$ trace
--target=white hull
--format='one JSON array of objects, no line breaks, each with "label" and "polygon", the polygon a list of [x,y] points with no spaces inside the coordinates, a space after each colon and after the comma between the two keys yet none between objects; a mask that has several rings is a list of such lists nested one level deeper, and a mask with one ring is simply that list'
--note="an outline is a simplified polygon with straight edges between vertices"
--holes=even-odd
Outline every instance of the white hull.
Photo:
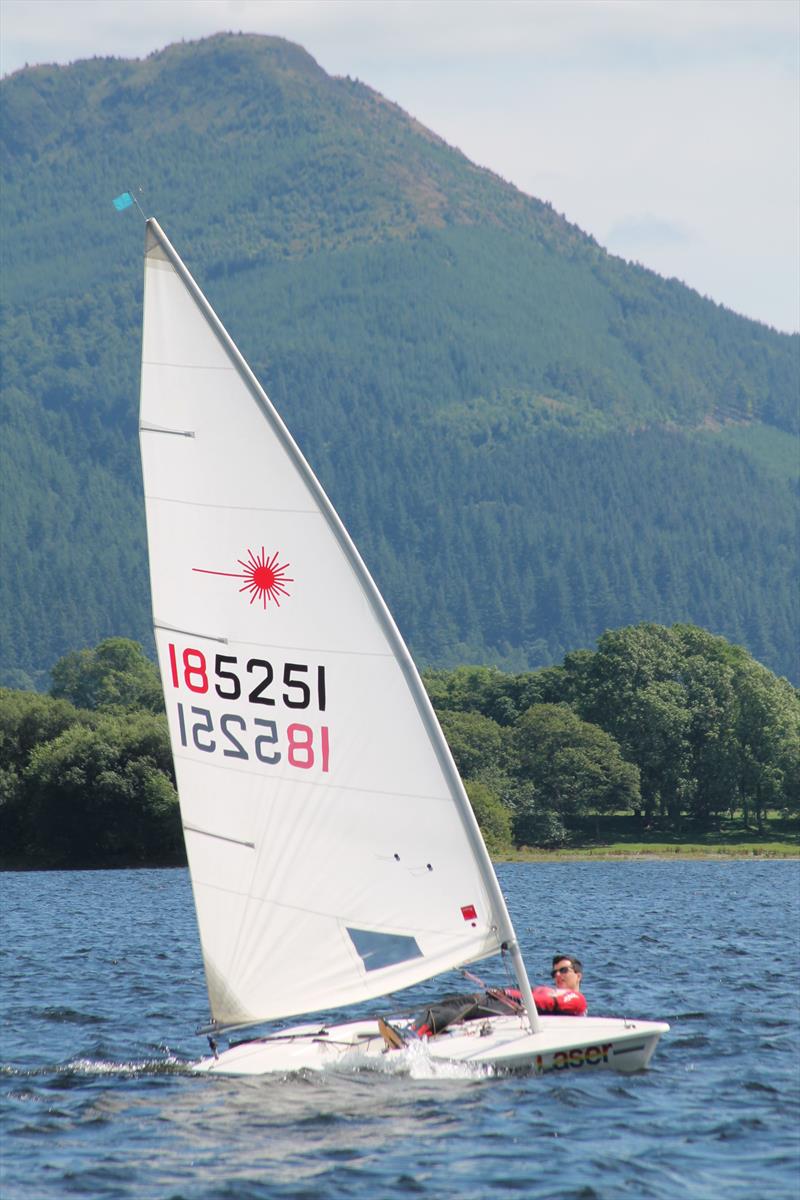
[{"label": "white hull", "polygon": [[[525,1018],[501,1016],[460,1023],[425,1041],[411,1039],[403,1049],[387,1049],[376,1019],[329,1026],[310,1024],[292,1027],[272,1035],[243,1042],[193,1065],[197,1073],[228,1075],[256,1075],[340,1067],[358,1069],[392,1059],[399,1062],[425,1055],[433,1062],[463,1064],[477,1067],[540,1073],[564,1071],[608,1069],[627,1074],[647,1068],[661,1034],[670,1028],[664,1023],[597,1017],[546,1017],[541,1031],[532,1035]],[[400,1018],[392,1024],[402,1033],[410,1023]]]}]

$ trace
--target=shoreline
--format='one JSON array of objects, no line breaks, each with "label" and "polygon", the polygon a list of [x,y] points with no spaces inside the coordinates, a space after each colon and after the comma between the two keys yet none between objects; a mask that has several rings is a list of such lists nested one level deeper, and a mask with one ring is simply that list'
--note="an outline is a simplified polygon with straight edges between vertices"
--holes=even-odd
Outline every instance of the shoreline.
[{"label": "shoreline", "polygon": [[[517,863],[528,864],[556,863],[657,862],[773,861],[800,861],[800,847],[745,847],[738,849],[725,847],[689,846],[673,847],[662,845],[647,849],[612,848],[547,850],[531,848],[490,854],[493,864]],[[97,864],[55,865],[0,861],[0,873],[29,872],[135,870],[164,870],[177,869],[188,870],[187,863],[142,862]]]},{"label": "shoreline", "polygon": [[758,861],[800,861],[800,848],[749,848],[736,849],[725,847],[677,847],[661,846],[642,850],[601,848],[585,850],[578,849],[549,851],[532,849],[493,856],[493,862],[515,862],[530,863],[553,862],[666,861],[717,861],[721,860]]}]

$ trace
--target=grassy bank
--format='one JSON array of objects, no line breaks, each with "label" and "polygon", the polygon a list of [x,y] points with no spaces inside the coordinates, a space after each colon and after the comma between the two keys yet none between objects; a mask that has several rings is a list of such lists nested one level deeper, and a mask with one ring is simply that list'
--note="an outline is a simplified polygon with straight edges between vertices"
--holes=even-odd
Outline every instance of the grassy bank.
[{"label": "grassy bank", "polygon": [[800,846],[796,841],[766,845],[755,843],[734,847],[723,847],[692,843],[676,846],[665,843],[643,844],[639,846],[624,844],[613,844],[597,848],[571,848],[554,850],[526,847],[521,847],[494,858],[497,862],[590,861],[663,859],[669,860],[765,859],[800,859]]},{"label": "grassy bank", "polygon": [[526,861],[632,859],[655,858],[667,859],[770,858],[800,858],[800,820],[788,821],[777,815],[771,815],[765,820],[763,829],[758,831],[745,827],[741,821],[721,821],[719,828],[711,830],[687,827],[678,832],[657,829],[643,830],[640,822],[634,817],[611,817],[597,823],[592,830],[585,829],[575,836],[569,845],[555,849],[523,846],[497,856],[500,861]]}]

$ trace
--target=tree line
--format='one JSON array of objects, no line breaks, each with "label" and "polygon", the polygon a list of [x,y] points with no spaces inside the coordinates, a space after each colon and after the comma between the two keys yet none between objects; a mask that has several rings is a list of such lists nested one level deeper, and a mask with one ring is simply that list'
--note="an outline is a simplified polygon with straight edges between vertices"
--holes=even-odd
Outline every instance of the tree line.
[{"label": "tree line", "polygon": [[595,651],[579,650],[566,655],[561,665],[513,676],[485,666],[426,672],[424,679],[470,794],[474,788],[516,844],[565,845],[605,814],[630,813],[638,816],[642,830],[714,830],[723,818],[739,818],[745,827],[762,831],[769,810],[796,817],[800,812],[800,697],[785,678],[778,678],[742,648],[695,626],[641,624],[603,633]]},{"label": "tree line", "polygon": [[[695,626],[644,624],[606,632],[594,650],[569,653],[560,665],[514,675],[485,665],[426,671],[423,676],[490,851],[499,855],[516,844],[551,848],[578,842],[594,824],[611,814],[637,814],[642,827],[712,829],[725,816],[761,830],[767,812],[800,815],[800,700],[795,689],[738,647]],[[184,855],[173,767],[158,670],[135,641],[110,637],[93,649],[68,654],[53,666],[49,694],[0,688],[0,862],[12,866],[73,867],[181,863]]]}]

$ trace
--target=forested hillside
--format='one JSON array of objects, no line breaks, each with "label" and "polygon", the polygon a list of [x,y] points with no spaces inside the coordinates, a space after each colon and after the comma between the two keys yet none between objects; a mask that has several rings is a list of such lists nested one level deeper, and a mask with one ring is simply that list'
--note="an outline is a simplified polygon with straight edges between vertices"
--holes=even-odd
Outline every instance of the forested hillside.
[{"label": "forested hillside", "polygon": [[559,215],[469,161],[362,83],[328,77],[300,47],[272,38],[223,35],[133,61],[97,59],[65,67],[28,68],[3,81],[3,553],[0,575],[0,633],[4,679],[16,687],[38,681],[59,655],[118,633],[149,643],[149,617],[136,430],[143,232],[134,211],[115,215],[110,199],[141,184],[145,209],[157,215],[285,418],[361,548],[418,659],[439,666],[479,660],[519,670],[553,662],[612,627],[637,621],[693,621],[743,644],[772,669],[795,678],[798,340],[730,313],[679,284],[614,258]]}]

